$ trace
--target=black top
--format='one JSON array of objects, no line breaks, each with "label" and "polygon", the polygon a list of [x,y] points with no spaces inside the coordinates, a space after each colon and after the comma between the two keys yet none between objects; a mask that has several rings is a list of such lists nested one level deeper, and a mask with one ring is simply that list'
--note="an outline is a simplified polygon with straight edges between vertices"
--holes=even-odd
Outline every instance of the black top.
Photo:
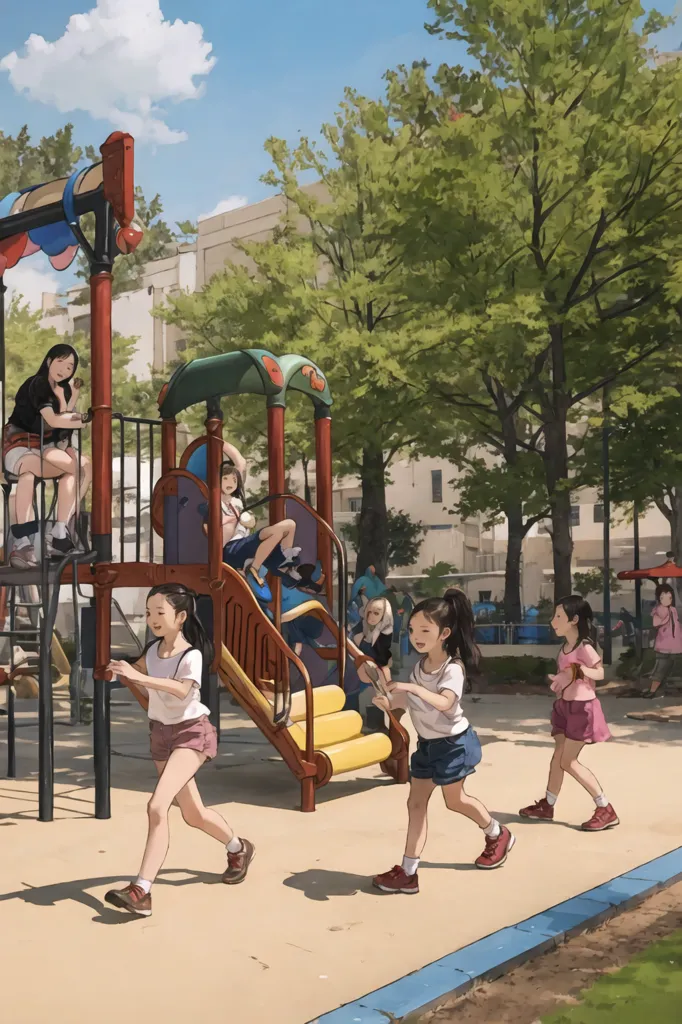
[{"label": "black top", "polygon": [[[35,435],[40,435],[42,418],[41,410],[50,407],[59,415],[60,405],[57,395],[53,391],[47,378],[37,375],[28,379],[20,386],[15,398],[15,408],[7,421],[20,430]],[[71,431],[56,430],[51,433],[54,441],[70,437]],[[45,433],[50,432],[50,428],[45,423]]]},{"label": "black top", "polygon": [[364,635],[360,634],[359,646],[363,653],[370,655],[378,666],[385,667],[388,665],[392,655],[392,634],[388,633],[380,633],[375,643],[372,646],[368,641],[364,639]]}]

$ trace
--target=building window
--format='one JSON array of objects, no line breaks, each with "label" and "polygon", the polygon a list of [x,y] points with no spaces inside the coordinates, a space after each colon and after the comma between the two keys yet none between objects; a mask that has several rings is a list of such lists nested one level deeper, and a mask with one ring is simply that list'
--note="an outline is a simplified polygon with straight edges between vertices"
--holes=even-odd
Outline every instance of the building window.
[{"label": "building window", "polygon": [[359,513],[361,510],[362,498],[358,497],[348,499],[349,511],[353,513]]},{"label": "building window", "polygon": [[432,497],[432,503],[441,503],[443,499],[442,474],[442,470],[433,470],[431,473]]},{"label": "building window", "polygon": [[452,524],[435,524],[427,526],[430,531],[437,531],[452,530],[453,528]]},{"label": "building window", "polygon": [[571,505],[570,518],[570,526],[580,526],[580,505]]},{"label": "building window", "polygon": [[594,523],[600,524],[604,524],[604,508],[603,504],[595,504],[593,507],[593,519]]}]

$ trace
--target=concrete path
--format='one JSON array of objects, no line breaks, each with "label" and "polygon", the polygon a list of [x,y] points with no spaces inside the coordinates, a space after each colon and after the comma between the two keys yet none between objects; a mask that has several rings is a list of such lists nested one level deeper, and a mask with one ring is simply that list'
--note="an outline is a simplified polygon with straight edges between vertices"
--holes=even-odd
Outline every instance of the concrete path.
[{"label": "concrete path", "polygon": [[[100,902],[106,889],[136,874],[146,830],[145,806],[155,778],[147,751],[146,724],[135,706],[114,707],[112,820],[94,820],[89,729],[56,728],[57,799],[55,823],[37,823],[37,729],[29,724],[19,729],[19,781],[0,780],[0,954],[3,1018],[23,1024],[112,1024],[154,1021],[175,1024],[209,1014],[218,1022],[301,1024],[494,931],[543,910],[682,845],[679,807],[680,726],[629,720],[626,712],[645,707],[646,702],[606,699],[605,706],[616,740],[587,751],[585,761],[596,771],[623,824],[611,832],[588,836],[576,827],[591,814],[591,800],[569,779],[560,798],[557,823],[519,823],[516,809],[543,793],[552,745],[547,729],[550,701],[542,698],[487,696],[466,704],[484,744],[484,759],[469,788],[517,833],[518,842],[507,866],[494,873],[477,872],[471,864],[483,846],[476,827],[448,813],[439,799],[433,801],[429,840],[420,872],[421,894],[412,898],[373,893],[367,878],[399,861],[404,840],[406,787],[395,786],[373,769],[334,781],[320,793],[316,814],[297,813],[298,786],[254,727],[224,702],[224,742],[219,757],[198,776],[205,801],[221,810],[238,831],[256,842],[257,856],[247,882],[231,889],[218,883],[225,857],[217,843],[186,827],[174,809],[170,855],[154,892],[154,916],[147,921],[124,917]],[[0,718],[0,768],[6,766],[5,721]]]}]

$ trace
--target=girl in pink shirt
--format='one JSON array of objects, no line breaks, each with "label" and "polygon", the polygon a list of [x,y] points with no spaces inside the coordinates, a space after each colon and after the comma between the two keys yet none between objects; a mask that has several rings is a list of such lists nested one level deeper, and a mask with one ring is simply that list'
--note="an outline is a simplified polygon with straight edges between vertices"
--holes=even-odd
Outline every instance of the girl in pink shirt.
[{"label": "girl in pink shirt", "polygon": [[682,630],[675,604],[675,596],[673,588],[668,584],[661,584],[655,590],[656,604],[652,617],[653,626],[656,631],[655,644],[656,659],[651,679],[650,688],[645,697],[654,698],[668,678],[674,666],[675,656],[682,654]]},{"label": "girl in pink shirt", "polygon": [[555,751],[551,762],[546,797],[519,811],[521,817],[553,821],[555,804],[561,789],[566,771],[594,798],[596,808],[592,817],[581,826],[583,830],[592,832],[604,830],[619,825],[619,818],[605,796],[597,779],[578,759],[584,745],[611,739],[601,704],[595,693],[595,682],[604,678],[603,665],[593,641],[593,615],[590,605],[580,595],[572,595],[556,604],[552,625],[557,636],[565,638],[558,657],[558,673],[549,677],[552,691],[557,694],[551,715],[552,733],[555,743]]}]

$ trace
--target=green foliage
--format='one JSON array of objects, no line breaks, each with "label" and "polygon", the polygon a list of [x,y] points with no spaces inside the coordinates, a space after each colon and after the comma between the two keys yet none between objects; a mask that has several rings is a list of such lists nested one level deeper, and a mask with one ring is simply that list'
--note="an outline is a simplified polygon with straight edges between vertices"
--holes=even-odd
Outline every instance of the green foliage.
[{"label": "green foliage", "polygon": [[[133,253],[117,258],[114,264],[112,292],[114,296],[140,288],[142,284],[145,266],[151,261],[161,259],[175,252],[179,236],[174,232],[162,218],[163,206],[158,193],[148,203],[140,187],[135,188],[135,219],[144,230],[144,236],[138,248]],[[85,281],[89,280],[90,272],[87,258],[83,252],[79,252],[77,276]],[[94,229],[94,221],[91,215],[82,219],[81,226],[86,236],[91,236]],[[83,304],[89,302],[89,293],[86,289],[75,302]],[[188,222],[183,222],[182,228],[192,227]]]},{"label": "green foliage", "polygon": [[15,137],[0,131],[0,198],[11,192],[20,190],[27,187],[70,175],[83,156],[83,150],[73,144],[73,126],[68,124],[50,136],[44,137],[36,144],[32,144],[27,125],[23,126]]},{"label": "green foliage", "polygon": [[523,683],[541,686],[548,685],[547,675],[557,670],[555,660],[536,656],[527,655],[519,656],[505,656],[498,657],[482,657],[481,672],[489,683],[500,684],[508,684]]},{"label": "green foliage", "polygon": [[[388,569],[414,565],[416,563],[422,544],[422,539],[429,530],[420,522],[414,522],[407,513],[390,508],[387,512],[388,550]],[[357,550],[359,542],[359,515],[350,523],[342,524],[340,531],[342,536]]]},{"label": "green foliage", "polygon": [[456,583],[454,579],[448,578],[449,574],[457,574],[459,571],[456,566],[444,561],[438,561],[434,565],[421,569],[424,578],[416,581],[414,589],[416,595],[421,598],[440,596],[450,587]]},{"label": "green foliage", "polygon": [[[585,572],[573,571],[573,591],[578,594],[586,598],[591,594],[603,594],[604,588],[604,567],[597,567]],[[622,586],[614,570],[610,569],[609,575],[610,591],[613,594],[617,594],[622,590]]]}]

